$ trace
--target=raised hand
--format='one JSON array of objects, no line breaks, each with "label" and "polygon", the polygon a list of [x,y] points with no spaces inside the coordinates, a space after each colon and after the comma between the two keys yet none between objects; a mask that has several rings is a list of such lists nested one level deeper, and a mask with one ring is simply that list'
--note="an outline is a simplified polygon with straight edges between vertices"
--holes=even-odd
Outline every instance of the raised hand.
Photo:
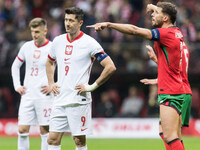
[{"label": "raised hand", "polygon": [[155,11],[157,8],[157,6],[152,4],[148,4],[146,9],[146,13],[149,13]]},{"label": "raised hand", "polygon": [[148,54],[150,59],[152,59],[156,64],[157,62],[157,57],[153,49],[150,45],[146,45],[146,47],[148,50]]}]

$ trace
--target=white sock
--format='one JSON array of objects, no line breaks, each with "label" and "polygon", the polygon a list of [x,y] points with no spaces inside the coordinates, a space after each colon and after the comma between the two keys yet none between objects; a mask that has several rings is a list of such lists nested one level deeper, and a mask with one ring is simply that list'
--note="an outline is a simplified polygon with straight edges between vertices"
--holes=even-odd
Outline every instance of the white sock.
[{"label": "white sock", "polygon": [[18,150],[29,150],[29,133],[18,133]]},{"label": "white sock", "polygon": [[49,133],[45,134],[42,134],[44,135],[40,134],[41,138],[41,150],[48,150],[48,145],[47,140]]},{"label": "white sock", "polygon": [[85,147],[76,147],[76,150],[87,150],[87,145],[83,146]]},{"label": "white sock", "polygon": [[48,145],[48,150],[61,150],[61,145],[56,146],[54,145]]}]

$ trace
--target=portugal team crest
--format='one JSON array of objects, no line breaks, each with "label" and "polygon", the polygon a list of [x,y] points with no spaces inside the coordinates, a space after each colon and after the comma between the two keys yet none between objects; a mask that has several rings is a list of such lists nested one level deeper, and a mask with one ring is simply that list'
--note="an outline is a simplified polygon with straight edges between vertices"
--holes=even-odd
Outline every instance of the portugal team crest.
[{"label": "portugal team crest", "polygon": [[33,56],[35,59],[39,59],[41,54],[41,51],[39,50],[35,50]]},{"label": "portugal team crest", "polygon": [[71,55],[73,50],[73,46],[71,45],[66,45],[65,54],[67,55]]}]

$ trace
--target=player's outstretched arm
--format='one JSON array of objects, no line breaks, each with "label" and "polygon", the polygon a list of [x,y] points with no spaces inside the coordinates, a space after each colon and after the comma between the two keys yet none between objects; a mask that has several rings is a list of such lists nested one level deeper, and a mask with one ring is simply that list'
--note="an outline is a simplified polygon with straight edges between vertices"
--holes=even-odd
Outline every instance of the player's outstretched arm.
[{"label": "player's outstretched arm", "polygon": [[74,88],[77,90],[78,90],[78,94],[80,94],[84,92],[91,92],[93,91],[108,80],[111,76],[116,70],[116,68],[113,62],[109,56],[107,57],[100,62],[100,63],[104,68],[101,74],[97,80],[91,85],[85,84],[87,85],[78,85]]},{"label": "player's outstretched arm", "polygon": [[94,28],[96,32],[97,31],[100,31],[104,29],[105,28],[111,28],[116,30],[122,33],[127,34],[133,35],[146,39],[150,40],[151,38],[152,40],[152,35],[150,30],[148,29],[138,27],[134,25],[128,24],[110,23],[112,22],[104,22],[100,23],[95,23],[97,24],[87,26],[87,28]]},{"label": "player's outstretched arm", "polygon": [[146,45],[146,47],[148,50],[148,54],[150,59],[154,61],[156,64],[157,62],[157,57],[153,49],[150,45]]},{"label": "player's outstretched arm", "polygon": [[152,85],[157,84],[157,79],[141,79],[140,82],[146,85]]}]

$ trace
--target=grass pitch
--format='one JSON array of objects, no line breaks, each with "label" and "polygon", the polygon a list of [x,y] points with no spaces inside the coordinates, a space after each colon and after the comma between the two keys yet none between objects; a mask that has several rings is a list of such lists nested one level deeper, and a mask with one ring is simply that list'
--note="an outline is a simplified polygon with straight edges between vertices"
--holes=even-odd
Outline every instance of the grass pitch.
[{"label": "grass pitch", "polygon": [[[165,150],[164,145],[161,139],[87,139],[88,150]],[[17,137],[0,137],[0,150],[16,150],[17,148]],[[185,148],[187,150],[200,150],[200,137],[184,137],[183,140],[184,140]],[[73,141],[71,136],[64,136],[62,140],[62,150],[75,150],[75,145]],[[40,150],[40,137],[31,137],[30,140],[30,150]]]}]

